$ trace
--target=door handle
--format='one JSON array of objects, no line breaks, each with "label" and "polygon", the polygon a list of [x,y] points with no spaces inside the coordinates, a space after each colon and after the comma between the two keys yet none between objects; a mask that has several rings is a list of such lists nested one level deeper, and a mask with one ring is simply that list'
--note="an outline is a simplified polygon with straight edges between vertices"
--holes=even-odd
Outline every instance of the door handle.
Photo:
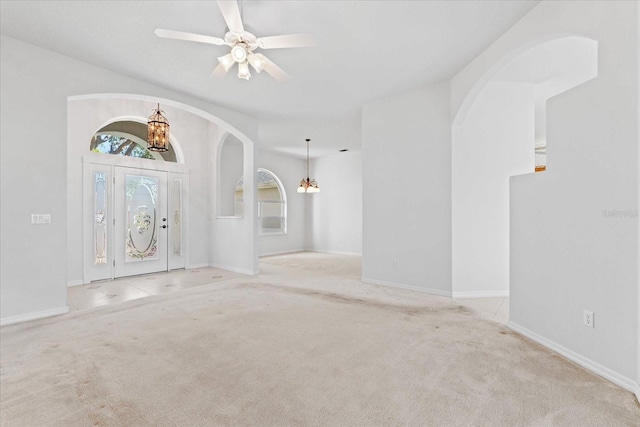
[{"label": "door handle", "polygon": [[162,224],[161,228],[165,229],[169,227],[167,225],[163,225]]}]

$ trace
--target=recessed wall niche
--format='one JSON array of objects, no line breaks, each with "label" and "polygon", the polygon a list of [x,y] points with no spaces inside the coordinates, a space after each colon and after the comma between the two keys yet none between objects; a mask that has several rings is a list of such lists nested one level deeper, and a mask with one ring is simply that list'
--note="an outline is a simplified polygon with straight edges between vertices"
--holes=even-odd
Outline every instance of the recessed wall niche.
[{"label": "recessed wall niche", "polygon": [[218,206],[217,213],[218,217],[226,217],[243,218],[243,201],[242,197],[243,193],[243,180],[239,179],[244,176],[244,151],[242,142],[229,133],[221,144],[219,151],[218,162],[218,178],[217,182]]}]

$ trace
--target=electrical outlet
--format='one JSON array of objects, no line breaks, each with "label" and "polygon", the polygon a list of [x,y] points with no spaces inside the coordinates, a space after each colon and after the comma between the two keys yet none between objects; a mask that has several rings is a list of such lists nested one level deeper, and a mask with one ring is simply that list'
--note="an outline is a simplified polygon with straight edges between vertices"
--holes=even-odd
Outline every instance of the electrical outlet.
[{"label": "electrical outlet", "polygon": [[584,310],[583,315],[583,322],[585,326],[592,328],[594,328],[594,313],[590,311],[586,310]]},{"label": "electrical outlet", "polygon": [[399,268],[400,264],[399,260],[394,260],[392,264],[394,268]]}]

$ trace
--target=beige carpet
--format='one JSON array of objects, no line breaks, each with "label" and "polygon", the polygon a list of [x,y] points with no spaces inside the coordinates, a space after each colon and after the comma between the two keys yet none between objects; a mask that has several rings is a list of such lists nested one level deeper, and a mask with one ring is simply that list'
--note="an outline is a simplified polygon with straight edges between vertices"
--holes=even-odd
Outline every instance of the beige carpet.
[{"label": "beige carpet", "polygon": [[299,425],[350,426],[403,425],[424,426],[640,426],[640,410],[633,395],[495,323],[484,320],[450,300],[419,293],[367,285],[358,282],[357,257],[340,258],[327,255],[301,254],[264,259],[261,276],[242,278],[19,325],[1,328],[0,424],[4,426],[106,426],[199,426],[212,425],[295,426]]}]

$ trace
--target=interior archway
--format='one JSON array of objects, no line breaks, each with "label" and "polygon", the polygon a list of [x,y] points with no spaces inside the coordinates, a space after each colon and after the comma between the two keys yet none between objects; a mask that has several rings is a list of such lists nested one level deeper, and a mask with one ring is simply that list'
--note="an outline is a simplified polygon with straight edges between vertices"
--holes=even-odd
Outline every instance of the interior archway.
[{"label": "interior archway", "polygon": [[259,231],[259,235],[287,234],[287,201],[285,188],[278,176],[269,170],[262,168],[258,168],[257,175],[258,173],[258,203]]},{"label": "interior archway", "polygon": [[544,154],[544,164],[546,168],[546,103],[548,99],[577,86],[597,76],[597,41],[581,36],[566,36],[546,40],[507,56],[472,88],[455,118],[452,133],[453,144],[452,187],[452,294],[457,297],[508,296],[509,284],[509,176],[532,173],[536,170],[536,155]]}]

